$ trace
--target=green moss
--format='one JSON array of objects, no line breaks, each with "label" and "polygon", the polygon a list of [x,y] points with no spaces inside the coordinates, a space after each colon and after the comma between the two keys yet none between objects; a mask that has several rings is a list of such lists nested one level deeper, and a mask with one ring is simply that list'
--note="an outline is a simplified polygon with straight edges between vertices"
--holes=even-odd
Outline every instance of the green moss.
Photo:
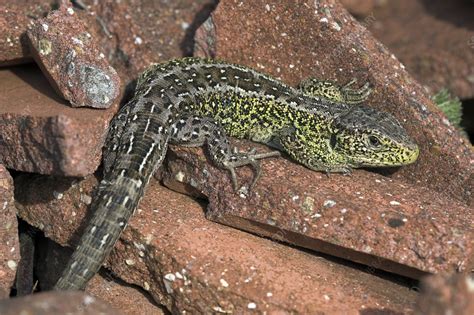
[{"label": "green moss", "polygon": [[450,92],[446,88],[442,88],[439,92],[432,96],[433,102],[442,110],[449,120],[454,126],[462,131],[462,127],[460,125],[462,117],[462,104],[460,100],[456,96],[452,96]]}]

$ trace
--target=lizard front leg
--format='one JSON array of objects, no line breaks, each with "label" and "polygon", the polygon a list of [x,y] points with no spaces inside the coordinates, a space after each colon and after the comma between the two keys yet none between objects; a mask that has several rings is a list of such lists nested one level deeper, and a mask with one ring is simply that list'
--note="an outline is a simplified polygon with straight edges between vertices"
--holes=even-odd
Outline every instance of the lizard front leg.
[{"label": "lizard front leg", "polygon": [[254,169],[255,174],[250,186],[250,190],[253,188],[261,174],[261,169],[259,160],[270,157],[275,157],[280,155],[279,151],[275,151],[263,153],[257,153],[255,149],[245,152],[239,152],[236,148],[231,146],[224,130],[218,123],[211,118],[207,117],[193,116],[187,116],[177,121],[170,129],[170,141],[173,143],[188,146],[198,146],[205,145],[209,152],[212,162],[218,167],[229,170],[234,190],[238,190],[238,183],[235,169],[240,166],[249,165]]},{"label": "lizard front leg", "polygon": [[293,126],[287,126],[281,130],[273,140],[281,148],[296,161],[315,171],[322,171],[328,173],[339,173],[350,174],[352,169],[351,164],[344,155],[337,153],[334,149],[336,145],[334,136],[315,133],[311,135],[303,134]]}]

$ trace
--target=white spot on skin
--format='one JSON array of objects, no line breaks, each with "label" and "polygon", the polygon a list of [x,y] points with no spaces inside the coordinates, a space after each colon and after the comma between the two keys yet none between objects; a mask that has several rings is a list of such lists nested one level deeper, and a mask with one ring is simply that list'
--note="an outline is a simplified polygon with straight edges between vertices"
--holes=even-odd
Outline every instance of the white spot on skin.
[{"label": "white spot on skin", "polygon": [[68,14],[73,15],[74,13],[74,12],[73,8],[69,7],[67,10]]},{"label": "white spot on skin", "polygon": [[105,234],[101,240],[100,244],[100,248],[102,248],[105,244],[109,236],[109,234],[106,234],[106,236]]},{"label": "white spot on skin", "polygon": [[397,205],[401,205],[401,203],[397,201],[392,200],[391,202],[390,200],[390,205],[396,206]]},{"label": "white spot on skin", "polygon": [[154,141],[148,151],[139,167],[139,172],[141,173],[148,159],[153,151],[156,144]]},{"label": "white spot on skin", "polygon": [[46,24],[44,23],[42,24],[41,24],[44,31],[47,32],[49,28],[50,27]]},{"label": "white spot on skin", "polygon": [[129,154],[131,151],[133,147],[133,145],[134,135],[132,135],[130,139],[130,142],[129,147],[126,153]]},{"label": "white spot on skin", "polygon": [[150,124],[150,118],[148,118],[147,121],[147,123],[145,127],[144,131],[145,133],[148,129]]},{"label": "white spot on skin", "polygon": [[122,205],[124,205],[125,206],[129,199],[128,195],[127,197],[126,195],[123,200]]},{"label": "white spot on skin", "polygon": [[256,309],[257,305],[255,304],[257,303],[252,302],[248,303],[247,308],[250,309]]}]

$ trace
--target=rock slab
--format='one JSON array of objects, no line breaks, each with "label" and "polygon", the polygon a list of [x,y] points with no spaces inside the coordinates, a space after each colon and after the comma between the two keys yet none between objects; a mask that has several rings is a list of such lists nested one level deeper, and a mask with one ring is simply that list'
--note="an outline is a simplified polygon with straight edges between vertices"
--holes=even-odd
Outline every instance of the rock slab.
[{"label": "rock slab", "polygon": [[[319,313],[355,313],[366,311],[411,312],[416,294],[407,287],[379,277],[375,271],[365,272],[324,257],[307,253],[212,222],[205,218],[202,206],[188,197],[171,191],[151,181],[143,201],[105,264],[120,278],[141,287],[150,294],[157,303],[162,304],[172,313],[224,313],[273,312],[310,314]],[[16,183],[19,190],[20,216],[31,224],[42,228],[47,236],[61,244],[75,244],[90,214],[85,212],[92,191],[97,182],[92,176],[80,181],[42,176],[25,176],[20,177]],[[60,193],[62,198],[52,198]],[[62,267],[56,266],[57,273]]]},{"label": "rock slab", "polygon": [[3,165],[0,164],[0,299],[7,298],[14,283],[17,268],[20,258],[20,249],[18,235],[18,229],[16,214],[16,208],[14,203],[13,186],[13,180],[8,172]]},{"label": "rock slab", "polygon": [[27,35],[33,48],[32,52],[35,60],[40,66],[50,83],[60,95],[70,102],[73,107],[109,108],[115,102],[120,93],[120,79],[115,69],[110,66],[104,53],[99,49],[97,41],[88,31],[84,22],[78,17],[70,3],[63,2],[58,10],[53,11],[45,18],[37,20],[29,28]]},{"label": "rock slab", "polygon": [[58,97],[38,68],[32,64],[5,69],[0,69],[0,162],[9,168],[21,171],[45,174],[52,174],[68,176],[84,176],[92,173],[96,170],[100,163],[102,148],[109,122],[118,107],[118,103],[106,110],[99,111],[94,109],[80,108],[74,109],[65,105],[65,101]]}]

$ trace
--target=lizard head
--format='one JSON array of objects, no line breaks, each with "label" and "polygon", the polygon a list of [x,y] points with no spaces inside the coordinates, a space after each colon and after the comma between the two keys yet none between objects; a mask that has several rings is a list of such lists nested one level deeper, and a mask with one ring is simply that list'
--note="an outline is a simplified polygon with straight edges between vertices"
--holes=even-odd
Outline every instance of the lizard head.
[{"label": "lizard head", "polygon": [[411,164],[416,160],[419,154],[419,148],[409,137],[404,129],[392,115],[361,105],[350,106],[348,111],[338,116],[333,123],[333,134],[330,141],[334,151],[346,157],[348,164],[354,167],[366,167],[397,166]]}]

